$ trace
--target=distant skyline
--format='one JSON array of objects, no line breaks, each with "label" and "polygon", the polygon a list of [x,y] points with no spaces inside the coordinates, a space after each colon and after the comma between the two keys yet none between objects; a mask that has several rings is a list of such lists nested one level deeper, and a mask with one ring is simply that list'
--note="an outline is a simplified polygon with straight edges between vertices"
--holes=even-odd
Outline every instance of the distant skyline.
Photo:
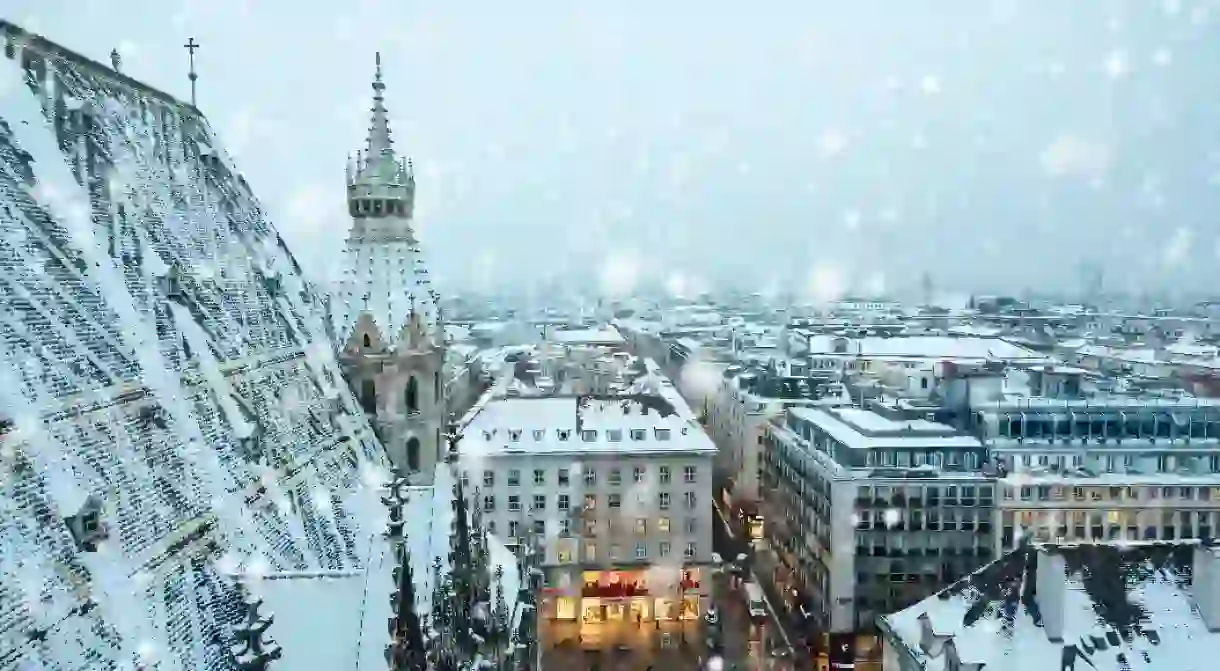
[{"label": "distant skyline", "polygon": [[325,281],[347,231],[343,174],[346,156],[364,145],[375,51],[381,50],[396,148],[414,159],[417,172],[417,224],[440,289],[522,288],[561,277],[628,294],[646,283],[691,292],[702,286],[731,286],[829,299],[846,292],[918,295],[925,270],[941,292],[1079,290],[1084,263],[1102,266],[1107,289],[1139,293],[1180,289],[1202,294],[1220,283],[1220,0],[1065,2],[1046,0],[771,3],[764,9],[720,2],[504,3],[213,1],[8,0],[2,17],[101,62],[118,47],[125,73],[187,100],[187,38],[198,39],[199,104],[308,273]]}]

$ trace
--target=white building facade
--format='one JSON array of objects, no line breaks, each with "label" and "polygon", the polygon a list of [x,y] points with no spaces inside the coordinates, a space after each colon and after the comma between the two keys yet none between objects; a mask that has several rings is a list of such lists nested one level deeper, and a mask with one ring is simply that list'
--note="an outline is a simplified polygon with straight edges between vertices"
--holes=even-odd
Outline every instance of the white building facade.
[{"label": "white building facade", "polygon": [[539,607],[543,618],[584,622],[694,620],[707,606],[712,550],[712,462],[716,449],[692,417],[689,410],[669,387],[656,394],[487,399],[468,415],[459,449],[459,466],[472,504],[481,507],[484,526],[508,541],[534,543],[544,555],[544,590]]}]

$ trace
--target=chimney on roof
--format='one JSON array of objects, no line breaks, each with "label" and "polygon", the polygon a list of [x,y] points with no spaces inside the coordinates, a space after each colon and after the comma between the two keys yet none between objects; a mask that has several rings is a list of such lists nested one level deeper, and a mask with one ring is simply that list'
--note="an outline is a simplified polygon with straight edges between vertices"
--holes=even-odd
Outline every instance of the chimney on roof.
[{"label": "chimney on roof", "polygon": [[121,72],[122,60],[119,52],[116,48],[111,50],[110,56],[110,60],[112,65],[112,69],[117,72]]},{"label": "chimney on roof", "polygon": [[944,650],[945,645],[952,639],[952,635],[938,634],[933,629],[930,617],[926,611],[918,617],[918,621],[920,628],[920,637],[919,646],[921,650],[931,658],[935,658],[940,656]]},{"label": "chimney on roof", "polygon": [[1036,595],[1043,622],[1044,633],[1051,643],[1062,643],[1065,616],[1066,578],[1066,565],[1063,556],[1052,549],[1037,547],[1037,562]]},{"label": "chimney on roof", "polygon": [[1209,632],[1220,632],[1220,548],[1200,544],[1194,551],[1193,564],[1193,595],[1202,619]]}]

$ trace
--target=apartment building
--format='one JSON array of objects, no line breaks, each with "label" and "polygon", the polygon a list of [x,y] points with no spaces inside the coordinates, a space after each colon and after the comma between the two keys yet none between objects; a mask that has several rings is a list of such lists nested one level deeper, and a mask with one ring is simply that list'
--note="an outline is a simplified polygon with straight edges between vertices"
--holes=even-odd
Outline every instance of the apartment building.
[{"label": "apartment building", "polygon": [[707,429],[718,448],[717,467],[723,478],[724,489],[719,494],[724,505],[738,514],[744,522],[747,536],[756,539],[761,538],[765,521],[759,509],[760,459],[767,426],[772,418],[783,413],[786,407],[851,405],[846,388],[832,376],[783,375],[773,367],[734,365],[725,367],[719,386],[707,399]]},{"label": "apartment building", "polygon": [[997,551],[1007,551],[1027,540],[1038,542],[1063,542],[1131,540],[1171,540],[1210,537],[1220,522],[1220,406],[1210,401],[1095,397],[1088,399],[1029,398],[1012,400],[977,412],[984,440],[1007,475],[1000,480],[1001,504],[997,511]]},{"label": "apartment building", "polygon": [[879,406],[876,410],[856,408],[790,408],[768,425],[762,469],[767,535],[793,580],[783,587],[803,593],[812,626],[808,634],[861,633],[857,653],[862,660],[876,656],[876,639],[871,634],[875,618],[920,600],[994,558],[993,528],[994,478],[983,471],[985,457],[981,442],[944,424],[896,415]]},{"label": "apartment building", "polygon": [[543,617],[557,620],[610,621],[696,619],[704,609],[711,589],[705,574],[712,564],[712,462],[716,448],[697,423],[688,407],[666,381],[654,381],[647,392],[610,396],[560,396],[544,398],[490,398],[468,416],[459,448],[460,475],[473,505],[480,506],[485,527],[512,541],[530,538],[543,553],[544,591],[539,606]]}]

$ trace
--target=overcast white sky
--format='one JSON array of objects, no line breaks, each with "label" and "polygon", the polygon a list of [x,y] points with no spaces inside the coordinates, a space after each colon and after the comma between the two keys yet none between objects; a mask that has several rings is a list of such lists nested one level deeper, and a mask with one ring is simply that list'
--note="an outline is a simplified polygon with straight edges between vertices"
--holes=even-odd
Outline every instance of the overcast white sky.
[{"label": "overcast white sky", "polygon": [[200,0],[0,0],[0,15],[100,61],[119,46],[127,74],[186,98],[186,37],[199,40],[200,104],[306,268],[324,276],[346,232],[342,185],[345,156],[364,144],[374,51],[382,50],[396,146],[414,157],[418,175],[417,216],[428,254],[443,286],[519,285],[545,276],[660,279],[678,275],[710,283],[803,288],[906,289],[928,270],[940,289],[1077,288],[1081,261],[1104,262],[1109,288],[1216,287],[1220,265],[1220,5],[1216,0],[860,0],[744,3],[688,0],[595,2]]}]

